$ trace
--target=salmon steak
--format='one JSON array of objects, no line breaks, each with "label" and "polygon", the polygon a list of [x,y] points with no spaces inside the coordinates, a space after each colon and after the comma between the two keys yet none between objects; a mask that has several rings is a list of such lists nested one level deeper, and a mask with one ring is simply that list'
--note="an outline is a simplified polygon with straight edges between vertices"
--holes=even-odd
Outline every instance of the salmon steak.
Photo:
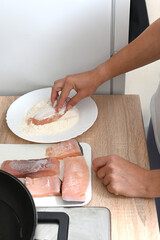
[{"label": "salmon steak", "polygon": [[23,160],[7,160],[2,163],[1,168],[3,170],[15,176],[15,177],[22,178],[27,176],[32,178],[45,176],[49,176],[59,174],[60,170],[60,161],[55,158],[50,157],[48,158],[37,159]]},{"label": "salmon steak", "polygon": [[62,187],[62,199],[66,201],[77,201],[84,202],[86,198],[86,193],[89,182],[89,171],[88,166],[84,157],[82,156],[77,156],[75,157],[70,157],[63,159],[64,163],[64,171]]},{"label": "salmon steak", "polygon": [[38,197],[55,196],[59,196],[61,195],[60,190],[61,186],[61,182],[59,178],[56,176],[45,176],[47,177],[34,178],[26,177],[25,184],[28,189],[33,197]]},{"label": "salmon steak", "polygon": [[52,146],[46,149],[46,156],[53,157],[55,157],[57,159],[62,159],[67,157],[80,156],[82,155],[82,149],[80,145],[77,140],[73,139],[69,140],[58,143],[53,144]]},{"label": "salmon steak", "polygon": [[66,101],[61,109],[57,112],[55,108],[57,103],[57,99],[55,102],[53,107],[52,104],[50,100],[46,103],[46,104],[37,111],[33,117],[31,117],[27,120],[27,124],[33,123],[35,125],[42,125],[50,123],[56,121],[60,118],[66,113],[67,109],[66,107],[67,101]]}]

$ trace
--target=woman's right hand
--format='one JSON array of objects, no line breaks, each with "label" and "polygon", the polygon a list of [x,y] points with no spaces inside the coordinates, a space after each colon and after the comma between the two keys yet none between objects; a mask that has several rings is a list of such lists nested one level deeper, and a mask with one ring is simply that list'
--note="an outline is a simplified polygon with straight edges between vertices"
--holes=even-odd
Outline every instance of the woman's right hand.
[{"label": "woman's right hand", "polygon": [[55,81],[53,87],[52,86],[51,100],[53,105],[58,96],[58,92],[61,91],[56,108],[57,110],[62,107],[70,92],[73,89],[78,93],[70,99],[67,103],[67,109],[69,109],[78,103],[80,100],[93,94],[101,83],[103,83],[103,79],[102,68],[98,67],[90,71],[78,74],[69,75],[62,79]]}]

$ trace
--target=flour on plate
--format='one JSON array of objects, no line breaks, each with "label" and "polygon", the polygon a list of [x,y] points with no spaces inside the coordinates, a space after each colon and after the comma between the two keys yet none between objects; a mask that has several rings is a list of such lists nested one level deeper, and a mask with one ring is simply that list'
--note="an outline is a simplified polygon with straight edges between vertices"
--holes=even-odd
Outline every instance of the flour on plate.
[{"label": "flour on plate", "polygon": [[24,117],[22,121],[21,129],[21,133],[24,135],[30,135],[34,136],[39,135],[45,135],[56,134],[67,130],[71,128],[78,122],[79,118],[79,112],[77,108],[75,107],[74,107],[66,112],[63,116],[56,121],[54,122],[42,125],[34,125],[33,123],[27,124],[27,120],[32,117],[36,115],[37,111],[43,107],[49,100],[50,102],[49,98],[38,103],[31,108]]}]

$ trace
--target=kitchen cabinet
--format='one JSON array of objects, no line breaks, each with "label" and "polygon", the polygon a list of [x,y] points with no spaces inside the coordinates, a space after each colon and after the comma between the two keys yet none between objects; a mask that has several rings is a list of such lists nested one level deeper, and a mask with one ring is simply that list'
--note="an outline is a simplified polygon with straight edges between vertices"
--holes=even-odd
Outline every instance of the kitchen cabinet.
[{"label": "kitchen cabinet", "polygon": [[[0,76],[1,82],[0,95],[14,95],[23,94],[29,91],[43,87],[52,86],[54,81],[67,75],[92,69],[107,59],[122,47],[127,44],[128,40],[129,12],[130,0],[124,0],[119,1],[113,0],[58,0],[45,0],[47,1],[37,0],[28,1],[22,0],[0,0],[0,30],[1,34],[0,43]],[[113,82],[108,81],[98,88],[97,93],[105,94],[113,92],[114,88]],[[124,74],[118,86],[122,94],[123,88]]]}]

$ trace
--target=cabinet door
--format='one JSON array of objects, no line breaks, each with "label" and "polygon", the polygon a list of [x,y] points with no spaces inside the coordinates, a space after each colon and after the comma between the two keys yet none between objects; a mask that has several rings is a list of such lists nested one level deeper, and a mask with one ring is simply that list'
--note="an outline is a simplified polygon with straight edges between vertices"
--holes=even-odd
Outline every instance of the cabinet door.
[{"label": "cabinet door", "polygon": [[[34,0],[30,1],[22,0],[0,0],[0,30],[1,34],[0,41],[0,76],[1,82],[0,95],[9,95],[22,94],[31,90],[49,86],[52,86],[54,81],[67,75],[90,70],[110,57],[111,25],[111,21],[112,7],[111,0],[42,0]],[[97,90],[98,93],[110,93],[110,82],[106,83]]]}]

